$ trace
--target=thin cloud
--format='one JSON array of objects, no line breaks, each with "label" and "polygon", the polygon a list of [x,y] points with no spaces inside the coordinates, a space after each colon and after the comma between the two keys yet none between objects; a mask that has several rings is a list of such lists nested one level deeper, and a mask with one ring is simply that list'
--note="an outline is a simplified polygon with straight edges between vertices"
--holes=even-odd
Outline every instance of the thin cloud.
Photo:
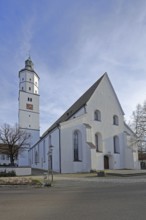
[{"label": "thin cloud", "polygon": [[26,19],[28,20],[25,20],[23,25],[22,28],[20,36],[21,36],[20,47],[20,49],[19,50],[21,55],[29,56],[31,53],[32,45],[32,41],[34,37],[35,33],[36,22],[36,18],[35,14],[31,14],[31,16]]}]

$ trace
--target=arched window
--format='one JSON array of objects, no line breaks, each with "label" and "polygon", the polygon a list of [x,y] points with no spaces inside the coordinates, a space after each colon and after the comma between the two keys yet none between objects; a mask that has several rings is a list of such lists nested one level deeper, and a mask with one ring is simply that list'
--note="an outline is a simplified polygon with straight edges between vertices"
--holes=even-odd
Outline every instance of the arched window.
[{"label": "arched window", "polygon": [[75,130],[77,131],[74,131],[73,136],[73,147],[74,161],[81,161],[82,159],[82,147],[81,132],[79,130]]},{"label": "arched window", "polygon": [[101,121],[101,112],[99,110],[95,110],[94,115],[94,120],[99,121]]},{"label": "arched window", "polygon": [[114,115],[113,118],[113,124],[115,125],[119,125],[119,119],[117,115]]},{"label": "arched window", "polygon": [[119,137],[118,136],[114,136],[113,139],[114,153],[120,153],[120,148],[119,141]]},{"label": "arched window", "polygon": [[98,152],[102,152],[103,150],[102,141],[102,137],[100,133],[96,133],[95,136],[95,141],[96,151]]}]

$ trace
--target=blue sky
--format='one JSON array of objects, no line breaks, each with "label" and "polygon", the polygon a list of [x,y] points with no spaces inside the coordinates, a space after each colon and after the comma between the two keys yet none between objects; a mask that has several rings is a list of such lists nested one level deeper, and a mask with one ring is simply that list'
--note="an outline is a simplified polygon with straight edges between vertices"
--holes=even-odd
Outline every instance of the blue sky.
[{"label": "blue sky", "polygon": [[0,83],[0,100],[1,104],[0,111],[0,126],[4,123],[13,124],[18,122],[18,71],[24,67],[24,61],[28,58],[29,50],[36,71],[40,77],[40,114],[41,134],[65,111],[105,72],[107,72],[125,113],[125,119],[128,121],[136,105],[143,102],[146,98],[146,0],[30,0],[0,0],[0,74],[1,78]]}]

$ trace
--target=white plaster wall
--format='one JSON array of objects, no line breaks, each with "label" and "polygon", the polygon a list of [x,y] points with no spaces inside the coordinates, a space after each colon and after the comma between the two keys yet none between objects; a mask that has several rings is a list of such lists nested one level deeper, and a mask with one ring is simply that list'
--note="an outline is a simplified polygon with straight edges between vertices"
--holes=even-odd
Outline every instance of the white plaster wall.
[{"label": "white plaster wall", "polygon": [[31,175],[31,167],[22,167],[24,168],[18,167],[0,167],[0,172],[4,172],[4,171],[8,172],[15,171],[16,175],[19,176],[24,176]]},{"label": "white plaster wall", "polygon": [[96,149],[91,149],[91,159],[92,157],[91,164],[91,170],[104,170],[103,155],[102,153],[98,153],[97,154]]},{"label": "white plaster wall", "polygon": [[[62,123],[61,124],[61,169],[63,173],[67,173],[84,172],[89,172],[91,169],[91,156],[90,149],[86,142],[86,129],[83,123],[84,123],[85,116],[81,116],[77,118],[75,118],[71,121],[72,120]],[[73,134],[75,130],[79,130],[81,132],[82,142],[82,160],[80,161],[74,161],[73,154]]]},{"label": "white plaster wall", "polygon": [[39,80],[37,76],[35,74],[34,77],[34,91],[32,91],[36,94],[40,93],[39,92]]},{"label": "white plaster wall", "polygon": [[69,120],[71,120],[77,117],[81,117],[80,116],[85,114],[85,108],[83,107],[73,115]]},{"label": "white plaster wall", "polygon": [[[119,154],[114,154],[113,159],[114,160],[110,162],[113,163],[111,165],[111,169],[122,169],[123,167],[121,165],[121,155]],[[113,168],[112,166],[113,164]]]},{"label": "white plaster wall", "polygon": [[[21,91],[23,86],[23,90],[27,92],[32,93],[38,94],[39,92],[39,79],[38,77],[34,72],[25,70],[19,73],[20,75],[19,88]],[[29,90],[29,87],[31,87],[31,90]]]},{"label": "white plaster wall", "polygon": [[[91,139],[93,144],[95,144],[95,135],[98,131],[102,136],[103,144],[103,156],[102,154],[98,155],[98,158],[97,157],[96,152],[94,155],[92,151],[92,165],[94,169],[102,168],[104,155],[108,155],[109,159],[109,163],[110,169],[116,169],[123,168],[124,166],[124,155],[125,157],[124,150],[125,146],[123,133],[124,131],[124,119],[122,110],[118,102],[112,87],[108,80],[109,79],[105,76],[92,96],[88,102],[86,108],[87,113],[86,116],[87,123],[91,126]],[[120,150],[120,154],[114,154],[113,143],[113,138],[116,134],[119,138]],[[101,121],[95,121],[94,118],[94,111],[98,109],[101,113]],[[119,125],[113,125],[113,115],[117,115],[119,119]],[[96,162],[97,160],[98,159],[98,162]]]},{"label": "white plaster wall", "polygon": [[19,90],[22,90],[22,86],[24,91],[26,91],[26,82],[25,84],[26,78],[26,72],[24,71],[19,73],[20,74],[19,78],[20,76],[19,81]]},{"label": "white plaster wall", "polygon": [[22,82],[26,81],[26,71],[19,72],[19,75],[20,73],[19,78],[20,82]]},{"label": "white plaster wall", "polygon": [[39,114],[37,113],[33,113],[29,111],[25,112],[27,111],[19,111],[19,126],[22,128],[35,129],[39,130]]},{"label": "white plaster wall", "polygon": [[[29,82],[29,81],[34,82],[34,72],[25,70],[26,77],[26,81]],[[31,79],[31,80],[30,81],[30,79]]]},{"label": "white plaster wall", "polygon": [[48,139],[50,134],[51,136],[51,145],[53,146],[52,151],[53,149],[52,154],[53,161],[52,159],[53,166],[52,164],[53,167],[53,170],[56,172],[60,172],[60,165],[59,150],[59,129],[57,128],[51,132],[48,136]]},{"label": "white plaster wall", "polygon": [[38,130],[30,130],[27,132],[31,132],[30,141],[30,146],[32,146],[39,140],[40,136],[38,135],[40,135],[40,131]]},{"label": "white plaster wall", "polygon": [[25,150],[19,154],[18,159],[18,166],[29,166],[29,157],[28,150]]},{"label": "white plaster wall", "polygon": [[[26,109],[26,103],[34,105],[33,106],[33,110],[29,110],[31,112],[39,112],[39,95],[31,94],[27,93],[23,91],[20,91],[19,96],[19,109],[27,110],[28,111],[28,109]],[[28,101],[28,97],[31,98],[32,98],[32,102],[30,102]]]},{"label": "white plaster wall", "polygon": [[[59,150],[59,129],[56,128],[56,129],[48,134],[43,138],[34,146],[32,148],[29,153],[30,155],[32,167],[34,168],[48,170],[48,158],[49,144],[50,146],[49,140],[49,136],[51,136],[51,145],[53,146],[52,157],[52,165],[53,171],[58,172],[60,172],[60,167]],[[36,164],[35,161],[35,152],[38,151],[38,144],[39,146],[39,160]],[[44,139],[45,141],[45,160],[44,157],[44,145]]]}]

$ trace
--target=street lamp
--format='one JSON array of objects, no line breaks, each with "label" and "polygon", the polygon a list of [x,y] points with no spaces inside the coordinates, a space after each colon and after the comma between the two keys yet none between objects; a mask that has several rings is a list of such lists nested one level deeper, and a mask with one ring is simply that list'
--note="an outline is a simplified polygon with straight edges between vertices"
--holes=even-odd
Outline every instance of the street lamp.
[{"label": "street lamp", "polygon": [[[44,186],[51,186],[51,185],[53,181],[53,167],[52,169],[53,163],[52,154],[53,150],[53,146],[51,145],[50,144],[49,149],[47,154],[48,156],[48,172],[46,173],[44,173]],[[50,163],[51,165],[51,181],[50,178]]]},{"label": "street lamp", "polygon": [[[48,157],[48,179],[49,181],[50,171],[51,169],[51,184],[53,181],[53,159],[52,155],[53,151],[53,146],[51,145],[49,146]],[[50,170],[50,166],[51,164],[51,168]]]}]

